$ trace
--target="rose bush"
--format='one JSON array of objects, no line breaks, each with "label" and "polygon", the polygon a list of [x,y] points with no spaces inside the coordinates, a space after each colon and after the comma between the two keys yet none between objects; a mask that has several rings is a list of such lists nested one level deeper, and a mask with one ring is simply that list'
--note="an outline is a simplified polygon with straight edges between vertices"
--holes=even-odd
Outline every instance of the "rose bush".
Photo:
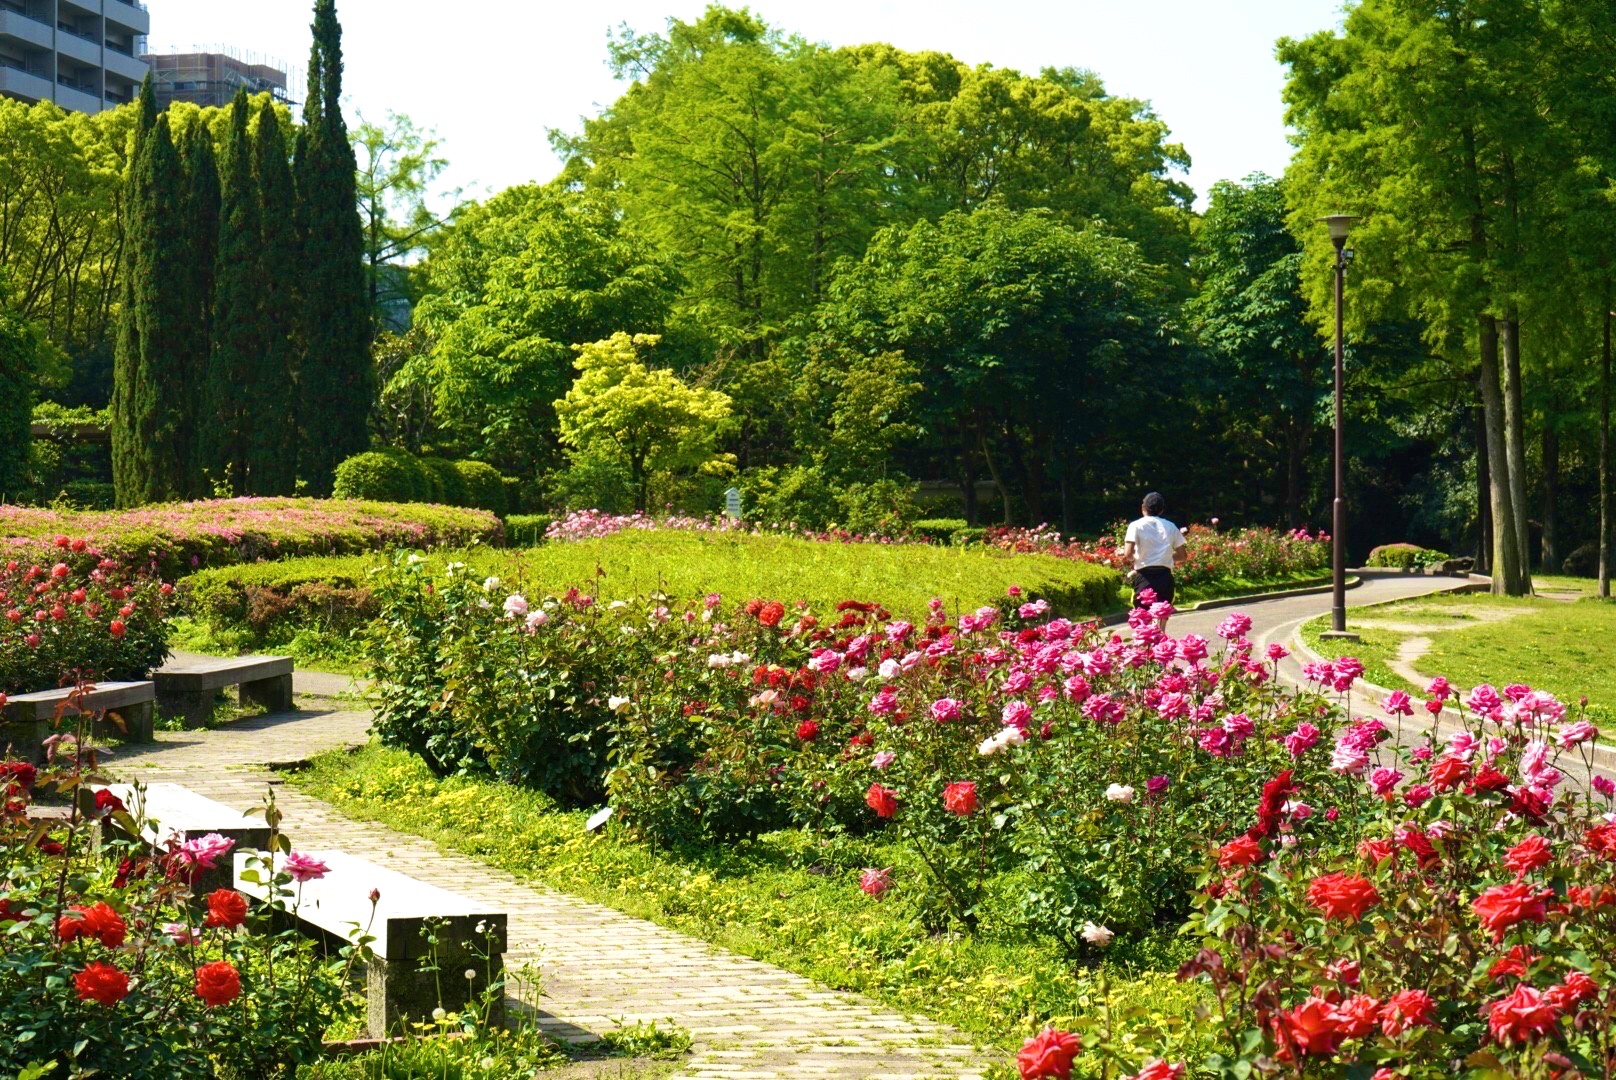
[{"label": "rose bush", "polygon": [[[244,896],[228,889],[199,898],[191,887],[197,873],[231,857],[231,842],[216,836],[176,838],[159,852],[112,837],[139,834],[145,823],[105,790],[92,800],[73,797],[100,775],[97,753],[86,740],[87,723],[75,739],[58,744],[52,761],[40,770],[24,762],[0,761],[0,1031],[0,1075],[35,1075],[54,1067],[62,1074],[135,1078],[287,1076],[318,1057],[323,1032],[339,1008],[352,962],[362,954],[362,943],[330,955],[294,931],[274,931],[295,903],[289,875],[250,870],[268,885],[273,899],[250,914]],[[31,818],[35,791],[69,795],[73,810],[67,817]],[[272,801],[264,809],[272,828],[272,847],[286,848]]]},{"label": "rose bush", "polygon": [[11,694],[51,689],[83,679],[119,680],[144,679],[168,655],[166,617],[172,605],[173,587],[152,576],[128,570],[86,539],[60,536],[52,542],[50,555],[33,562],[14,559],[0,563],[0,691]]}]

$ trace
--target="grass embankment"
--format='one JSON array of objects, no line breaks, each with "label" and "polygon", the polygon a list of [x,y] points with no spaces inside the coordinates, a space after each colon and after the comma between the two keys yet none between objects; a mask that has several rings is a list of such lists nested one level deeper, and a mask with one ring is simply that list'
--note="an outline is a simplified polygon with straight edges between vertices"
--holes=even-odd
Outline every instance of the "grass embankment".
[{"label": "grass embankment", "polygon": [[1303,570],[1259,579],[1236,577],[1222,577],[1184,587],[1176,591],[1175,602],[1182,607],[1205,601],[1330,585],[1332,579],[1329,574],[1321,574],[1315,570]]},{"label": "grass embankment", "polygon": [[1616,640],[1616,603],[1591,598],[1587,580],[1567,578],[1539,578],[1540,593],[1581,599],[1510,598],[1481,594],[1448,594],[1414,599],[1351,611],[1348,625],[1363,638],[1359,643],[1321,640],[1318,634],[1329,625],[1323,616],[1302,626],[1302,641],[1325,657],[1356,655],[1365,663],[1365,679],[1387,688],[1423,692],[1431,677],[1442,675],[1464,689],[1484,682],[1499,686],[1517,681],[1544,690],[1573,705],[1585,694],[1592,705],[1608,717],[1616,707],[1616,664],[1612,664],[1611,642]]},{"label": "grass embankment", "polygon": [[[722,848],[656,852],[614,834],[584,832],[585,812],[560,812],[545,796],[504,785],[457,778],[439,779],[410,754],[373,745],[357,753],[324,754],[291,781],[352,817],[382,822],[546,886],[621,910],[805,975],[834,988],[865,993],[892,1006],[953,1024],[988,1044],[1011,1051],[1045,1022],[1093,1013],[1107,999],[1123,1026],[1186,1028],[1204,993],[1197,985],[1178,983],[1172,972],[1191,946],[1169,936],[1106,964],[1106,992],[1096,970],[1077,969],[1049,944],[1030,934],[970,937],[928,931],[901,887],[877,901],[859,892],[855,883],[862,867],[897,865],[899,880],[922,881],[923,872],[900,847],[854,837],[820,838],[797,832],[776,833]],[[1207,1048],[1187,1044],[1183,1052],[1198,1059]],[[1013,908],[1013,895],[999,901]]]}]

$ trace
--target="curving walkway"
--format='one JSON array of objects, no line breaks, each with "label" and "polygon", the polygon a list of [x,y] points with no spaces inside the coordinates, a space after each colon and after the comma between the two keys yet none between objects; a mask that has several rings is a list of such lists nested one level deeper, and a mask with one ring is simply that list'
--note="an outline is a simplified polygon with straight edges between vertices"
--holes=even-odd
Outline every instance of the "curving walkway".
[{"label": "curving walkway", "polygon": [[673,1020],[691,1031],[696,1044],[680,1075],[704,1078],[834,1077],[859,1078],[977,1077],[997,1054],[973,1047],[965,1035],[945,1025],[900,1015],[860,996],[830,991],[810,980],[602,906],[528,884],[468,857],[442,851],[434,843],[378,824],[354,821],[282,782],[273,769],[325,751],[365,743],[370,714],[306,696],[307,710],[240,721],[214,731],[160,732],[155,745],[127,745],[109,763],[119,778],[176,782],[241,810],[258,804],[273,785],[287,834],[303,849],[344,849],[431,883],[496,904],[510,915],[507,965],[514,971],[530,961],[542,969],[542,997],[520,992],[548,1034],[560,1041],[591,1041],[623,1020]]}]

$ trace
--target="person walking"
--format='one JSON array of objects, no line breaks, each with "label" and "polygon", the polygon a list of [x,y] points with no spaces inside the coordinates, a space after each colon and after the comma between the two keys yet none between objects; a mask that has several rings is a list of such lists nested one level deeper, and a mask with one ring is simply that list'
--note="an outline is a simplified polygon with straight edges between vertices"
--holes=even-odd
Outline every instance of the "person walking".
[{"label": "person walking", "polygon": [[1150,492],[1143,499],[1141,508],[1142,516],[1127,526],[1123,555],[1133,566],[1135,573],[1131,581],[1134,586],[1134,607],[1144,606],[1139,597],[1147,590],[1153,592],[1157,601],[1171,603],[1174,596],[1173,568],[1187,558],[1186,540],[1177,526],[1161,516],[1166,504],[1161,493]]}]

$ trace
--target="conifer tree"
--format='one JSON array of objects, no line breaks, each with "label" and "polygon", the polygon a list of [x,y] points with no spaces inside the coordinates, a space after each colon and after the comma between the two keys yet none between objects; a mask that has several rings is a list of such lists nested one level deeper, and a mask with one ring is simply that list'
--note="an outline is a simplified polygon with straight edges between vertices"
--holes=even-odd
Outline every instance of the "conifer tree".
[{"label": "conifer tree", "polygon": [[186,330],[187,348],[184,389],[188,396],[187,419],[182,450],[188,465],[184,491],[190,498],[208,495],[204,472],[205,464],[199,439],[203,418],[212,412],[206,395],[211,349],[212,303],[219,230],[220,182],[210,133],[204,124],[194,123],[187,132],[182,143],[186,177],[186,202],[184,214],[191,270],[186,301],[191,321]]},{"label": "conifer tree", "polygon": [[193,319],[189,304],[190,252],[183,220],[186,198],[184,171],[165,116],[156,116],[146,135],[147,117],[156,114],[149,86],[143,87],[128,194],[128,219],[125,232],[125,292],[115,364],[113,435],[114,479],[119,505],[130,506],[180,497],[185,493],[191,463],[185,433],[192,421],[186,384],[187,328]]},{"label": "conifer tree", "polygon": [[226,482],[234,495],[248,493],[252,474],[251,430],[256,424],[275,422],[273,417],[260,415],[256,375],[267,335],[263,320],[264,273],[261,258],[262,231],[259,218],[259,199],[253,174],[253,151],[248,130],[248,104],[245,89],[238,89],[232,104],[221,172],[221,198],[218,262],[213,301],[213,345],[207,389],[209,408],[205,457],[213,480]]},{"label": "conifer tree", "polygon": [[329,493],[336,463],[369,445],[368,422],[374,399],[374,374],[369,353],[371,329],[363,266],[363,240],[356,202],[355,159],[341,112],[341,32],[333,0],[316,0],[304,120],[294,165],[302,249],[298,278],[300,472],[314,494]]},{"label": "conifer tree", "polygon": [[273,104],[266,98],[260,110],[254,141],[254,164],[262,239],[258,251],[262,267],[261,307],[265,337],[258,358],[255,392],[259,421],[252,426],[252,455],[255,466],[249,477],[248,492],[255,495],[292,494],[297,479],[297,390],[294,373],[297,306],[293,285],[298,272],[299,251],[295,220],[295,195],[286,142]]}]

